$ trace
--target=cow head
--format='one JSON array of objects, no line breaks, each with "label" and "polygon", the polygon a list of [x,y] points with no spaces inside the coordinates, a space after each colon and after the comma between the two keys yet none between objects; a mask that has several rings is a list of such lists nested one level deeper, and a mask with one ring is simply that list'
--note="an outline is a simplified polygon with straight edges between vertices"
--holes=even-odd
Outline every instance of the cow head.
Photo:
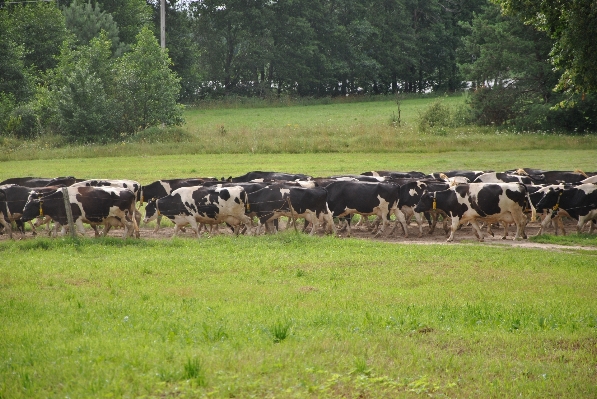
[{"label": "cow head", "polygon": [[24,208],[23,213],[21,217],[22,222],[26,222],[34,219],[40,216],[44,216],[43,207],[43,199],[30,199],[26,204]]},{"label": "cow head", "polygon": [[422,194],[419,201],[415,207],[414,210],[416,213],[425,212],[433,209],[433,205],[435,201],[434,194],[429,192],[426,189]]},{"label": "cow head", "polygon": [[559,204],[561,197],[564,192],[563,187],[550,187],[547,191],[539,201],[536,206],[536,210],[540,212],[545,209],[552,209],[555,211],[559,208]]},{"label": "cow head", "polygon": [[144,223],[147,223],[157,218],[159,212],[157,208],[157,199],[153,198],[149,200],[148,201],[145,208],[146,214],[145,213]]}]

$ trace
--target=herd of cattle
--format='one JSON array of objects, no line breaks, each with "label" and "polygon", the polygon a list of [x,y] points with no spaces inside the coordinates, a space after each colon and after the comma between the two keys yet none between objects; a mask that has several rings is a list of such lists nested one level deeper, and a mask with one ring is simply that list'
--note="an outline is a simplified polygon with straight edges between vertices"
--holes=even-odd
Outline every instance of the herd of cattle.
[{"label": "herd of cattle", "polygon": [[[64,234],[69,226],[67,212],[69,204],[76,229],[85,235],[84,223],[89,224],[97,236],[107,234],[111,227],[124,227],[124,237],[134,236],[138,238],[141,219],[146,223],[157,219],[156,232],[164,215],[175,224],[174,235],[189,226],[198,237],[208,225],[212,231],[225,223],[235,234],[277,230],[279,217],[286,217],[296,225],[296,219],[305,219],[303,232],[310,228],[310,234],[320,231],[334,234],[345,229],[350,236],[352,215],[359,214],[375,236],[394,234],[399,225],[405,238],[409,235],[408,226],[414,217],[420,238],[423,234],[423,222],[428,221],[430,235],[441,218],[449,242],[462,224],[471,223],[478,240],[484,241],[479,222],[484,222],[490,235],[492,226],[501,223],[504,229],[503,239],[507,237],[509,224],[517,225],[514,239],[526,238],[525,229],[527,222],[542,214],[540,235],[552,222],[557,232],[562,227],[561,217],[577,219],[577,232],[589,223],[589,233],[593,232],[597,219],[597,173],[585,173],[581,171],[547,171],[525,168],[500,173],[479,171],[453,171],[438,173],[376,171],[355,175],[346,175],[317,178],[305,175],[276,172],[250,172],[242,176],[227,179],[199,178],[160,180],[144,186],[133,180],[83,180],[72,177],[44,178],[25,177],[8,179],[0,183],[0,230],[12,238],[14,227],[24,236],[24,224],[29,221],[34,235],[36,227],[46,223],[50,234]],[[145,210],[144,218],[139,210],[144,204]],[[377,216],[371,223],[366,216]],[[104,226],[103,232],[98,232],[98,226]]]}]

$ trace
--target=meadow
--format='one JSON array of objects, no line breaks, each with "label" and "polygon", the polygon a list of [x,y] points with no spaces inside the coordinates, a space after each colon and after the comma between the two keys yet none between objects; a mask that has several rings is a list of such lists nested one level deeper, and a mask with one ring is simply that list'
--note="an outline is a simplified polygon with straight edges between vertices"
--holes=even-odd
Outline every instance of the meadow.
[{"label": "meadow", "polygon": [[264,237],[124,241],[117,239],[82,240],[44,239],[0,244],[1,259],[0,276],[0,398],[70,397],[286,397],[290,398],[361,397],[592,397],[596,396],[597,255],[471,245],[403,245],[285,233]]},{"label": "meadow", "polygon": [[[20,241],[0,241],[0,398],[85,397],[349,398],[442,397],[597,397],[597,251],[560,248],[556,250],[499,247],[463,242],[451,245],[418,245],[329,237],[313,237],[287,232],[273,236],[159,240],[37,238]],[[140,140],[107,145],[44,145],[43,140],[16,144],[6,139],[0,157],[0,180],[10,177],[74,175],[81,178],[130,178],[146,183],[162,178],[201,176],[229,177],[255,170],[274,170],[322,176],[379,169],[429,172],[453,169],[510,169],[522,167],[597,171],[597,141],[595,136],[564,136],[547,132],[517,133],[491,128],[453,127],[417,130],[417,114],[433,100],[413,98],[403,102],[401,127],[392,125],[396,104],[394,100],[266,107],[230,104],[186,110],[187,124],[162,141],[154,131]],[[540,237],[536,242],[597,245],[597,236],[572,235],[566,238]],[[458,96],[444,100],[456,108],[464,100]]]}]

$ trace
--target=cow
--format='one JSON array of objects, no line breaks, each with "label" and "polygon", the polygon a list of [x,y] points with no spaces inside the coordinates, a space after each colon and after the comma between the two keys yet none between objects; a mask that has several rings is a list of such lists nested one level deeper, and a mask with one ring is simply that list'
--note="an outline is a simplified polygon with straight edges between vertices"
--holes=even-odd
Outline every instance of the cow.
[{"label": "cow", "polygon": [[[29,199],[31,192],[38,189],[40,192],[47,193],[52,192],[59,188],[55,186],[51,187],[44,187],[34,188],[26,187],[14,184],[0,186],[5,195],[7,211],[6,221],[10,223],[15,221],[18,232],[19,231],[23,237],[25,233],[24,226],[21,220],[23,210]],[[30,223],[32,228],[33,235],[37,234],[34,223]]]},{"label": "cow", "polygon": [[580,182],[582,184],[587,184],[591,183],[593,184],[597,184],[597,175],[596,175],[589,177],[585,179]]},{"label": "cow", "polygon": [[12,229],[11,224],[9,221],[9,216],[8,207],[6,199],[6,195],[3,189],[0,188],[0,225],[4,227],[4,228],[12,240]]},{"label": "cow", "polygon": [[524,168],[510,171],[506,171],[506,173],[514,173],[528,176],[536,183],[550,185],[564,183],[577,184],[595,174],[594,172],[586,173],[578,169],[573,171],[547,171],[536,169]]},{"label": "cow", "polygon": [[346,218],[348,233],[349,237],[351,233],[350,220],[353,214],[359,214],[363,216],[376,215],[381,221],[381,227],[376,236],[383,234],[391,213],[394,213],[397,219],[397,223],[401,224],[404,231],[407,231],[406,221],[403,214],[398,209],[398,200],[400,187],[392,184],[382,183],[372,183],[348,181],[338,181],[325,186],[328,193],[328,205],[334,217],[342,218]]},{"label": "cow", "polygon": [[[455,232],[462,223],[470,222],[475,232],[480,242],[484,240],[483,234],[478,225],[477,220],[482,220],[488,223],[492,223],[504,221],[508,223],[516,223],[517,229],[515,240],[522,239],[527,221],[523,211],[526,205],[530,200],[528,192],[525,186],[519,183],[472,183],[461,185],[453,186],[446,190],[431,193],[427,192],[422,195],[420,200],[415,208],[415,212],[422,212],[437,208],[443,210],[452,220],[451,233],[447,240],[449,242],[453,241]],[[533,212],[532,219],[534,219],[535,208],[530,204]]]},{"label": "cow", "polygon": [[307,188],[286,184],[273,184],[254,191],[248,194],[250,213],[259,218],[259,225],[254,234],[259,234],[263,225],[267,226],[267,222],[272,221],[284,216],[292,219],[301,218],[305,218],[305,230],[308,224],[312,225],[310,234],[313,235],[316,231],[318,226],[323,223],[336,235],[336,231],[332,216],[327,203],[327,190],[321,187]]},{"label": "cow", "polygon": [[533,184],[533,180],[528,176],[523,176],[519,175],[496,172],[488,172],[490,173],[485,173],[477,177],[472,183],[516,183],[516,182],[530,185]]},{"label": "cow", "polygon": [[173,237],[177,236],[181,227],[189,224],[199,239],[200,233],[198,223],[211,224],[227,223],[236,226],[235,233],[239,233],[239,224],[250,225],[251,221],[249,217],[244,214],[248,205],[246,192],[241,186],[218,187],[209,187],[195,186],[193,187],[182,187],[175,190],[167,196],[157,199],[150,199],[146,206],[146,215],[144,221],[146,223],[156,218],[160,213],[175,223],[175,228]]},{"label": "cow", "polygon": [[[124,227],[123,239],[138,231],[138,227],[134,215],[136,209],[135,204],[135,196],[130,190],[117,187],[67,187],[68,196],[74,222],[80,234],[85,234],[83,223],[89,223],[94,229],[98,225],[118,225]],[[31,199],[26,205],[23,211],[22,221],[29,221],[38,216],[48,215],[56,222],[56,230],[58,225],[62,226],[62,235],[64,235],[67,218],[62,189],[39,198]]]},{"label": "cow", "polygon": [[[401,186],[398,207],[404,215],[406,221],[410,221],[414,215],[419,231],[419,239],[423,234],[422,223],[423,221],[421,213],[414,212],[414,209],[419,201],[421,196],[425,191],[432,192],[444,190],[448,189],[451,186],[447,183],[432,181],[416,181],[412,182],[409,182]],[[429,227],[429,234],[433,234],[438,218],[439,213],[444,213],[437,210],[432,210],[429,212],[434,220],[430,220]],[[444,229],[447,233],[447,228],[446,224],[447,216],[444,214]],[[408,237],[408,232],[405,232],[405,237]]]},{"label": "cow", "polygon": [[486,173],[492,173],[490,172],[481,171],[459,170],[453,170],[445,172],[435,172],[431,173],[428,177],[430,177],[436,180],[445,180],[441,175],[443,174],[449,178],[458,177],[465,177],[469,182],[473,182],[476,178]]},{"label": "cow", "polygon": [[311,180],[311,176],[306,175],[302,174],[295,174],[280,172],[273,172],[253,171],[247,173],[244,175],[228,179],[231,183],[252,182],[252,181],[256,182],[261,179],[274,180],[283,180],[287,181],[304,180]]},{"label": "cow", "polygon": [[[140,195],[141,189],[141,184],[136,181],[132,180],[116,179],[90,179],[79,182],[72,184],[71,187],[117,187],[127,189],[131,191],[137,199]],[[141,217],[141,213],[137,210],[135,210],[135,218],[138,226],[140,223]],[[112,225],[108,223],[104,231],[104,235],[108,233]],[[137,234],[137,238],[140,237]],[[136,233],[138,234],[138,230]]]},{"label": "cow", "polygon": [[418,179],[425,178],[426,174],[422,172],[414,171],[409,172],[387,171],[371,171],[365,172],[360,174],[365,176],[384,177],[389,177],[393,179]]},{"label": "cow", "polygon": [[[170,194],[175,190],[182,187],[187,187],[200,186],[207,182],[215,182],[215,184],[220,183],[214,178],[181,178],[177,179],[166,179],[155,181],[147,185],[143,185],[137,196],[137,200],[143,205],[143,203],[150,199],[157,199],[168,196]],[[156,226],[153,233],[155,233],[159,230],[162,216],[158,214],[156,221]]]},{"label": "cow", "polygon": [[[597,220],[597,185],[590,183],[568,188],[559,185],[546,187],[545,193],[542,199],[538,203],[536,208],[540,211],[545,209],[552,211],[551,215],[557,214],[562,210],[566,211],[569,216],[577,220],[577,232],[580,233],[585,223]],[[591,223],[589,232],[592,233],[594,229],[594,223]],[[546,223],[547,217],[541,224]]]},{"label": "cow", "polygon": [[69,186],[72,184],[81,180],[70,176],[66,177],[46,178],[33,177],[11,178],[0,182],[0,185],[11,184],[15,184],[24,187],[28,187],[32,188],[48,186]]}]

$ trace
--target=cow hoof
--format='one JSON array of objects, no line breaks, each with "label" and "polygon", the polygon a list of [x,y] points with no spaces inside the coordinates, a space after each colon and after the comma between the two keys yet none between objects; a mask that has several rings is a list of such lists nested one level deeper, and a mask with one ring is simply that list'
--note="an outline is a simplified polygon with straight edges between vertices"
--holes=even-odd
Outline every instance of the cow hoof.
[{"label": "cow hoof", "polygon": [[500,238],[503,240],[506,240],[507,238],[508,237],[504,236]]}]

